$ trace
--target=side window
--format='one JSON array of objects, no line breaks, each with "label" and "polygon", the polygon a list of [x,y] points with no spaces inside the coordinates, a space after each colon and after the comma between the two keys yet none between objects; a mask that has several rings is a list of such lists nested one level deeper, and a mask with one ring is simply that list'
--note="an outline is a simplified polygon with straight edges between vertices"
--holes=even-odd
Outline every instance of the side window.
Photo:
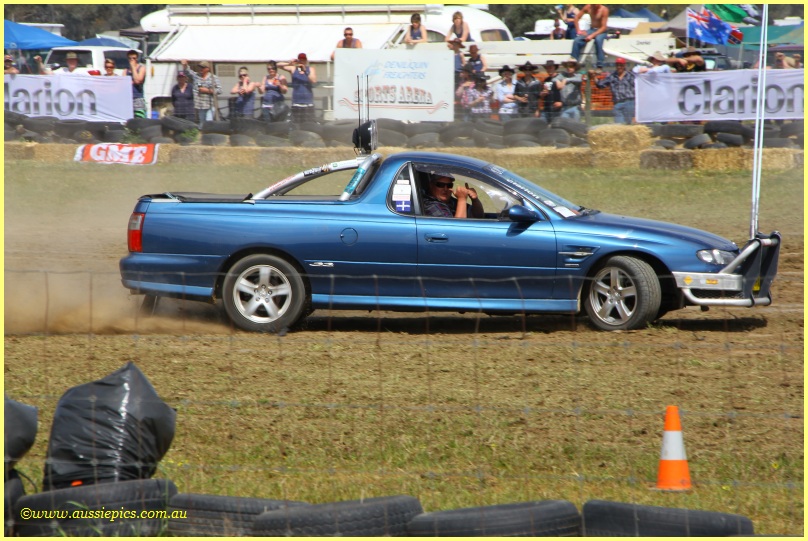
[{"label": "side window", "polygon": [[[485,175],[478,172],[460,168],[422,164],[414,164],[414,171],[418,192],[422,200],[421,207],[423,215],[440,217],[434,207],[441,204],[435,201],[440,199],[440,193],[431,194],[430,180],[436,175],[449,175],[454,178],[451,188],[453,195],[460,186],[474,190],[481,205],[483,214],[472,218],[493,220],[500,219],[507,214],[507,210],[515,205],[523,204],[522,200]],[[448,203],[450,207],[454,206],[453,201]],[[470,211],[467,216],[472,217]],[[456,200],[452,194],[452,200]]]},{"label": "side window", "polygon": [[415,208],[413,196],[413,187],[411,167],[408,163],[399,172],[396,176],[388,195],[390,208],[399,214],[410,215],[415,214]]}]

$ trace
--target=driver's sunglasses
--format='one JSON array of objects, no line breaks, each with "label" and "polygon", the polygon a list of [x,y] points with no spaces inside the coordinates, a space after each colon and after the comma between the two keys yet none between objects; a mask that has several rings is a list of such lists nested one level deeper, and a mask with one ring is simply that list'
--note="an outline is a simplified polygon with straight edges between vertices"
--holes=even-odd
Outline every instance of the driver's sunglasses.
[{"label": "driver's sunglasses", "polygon": [[449,183],[443,182],[434,182],[434,185],[438,187],[439,188],[449,188],[449,189],[453,188],[454,183],[452,182],[447,182]]}]

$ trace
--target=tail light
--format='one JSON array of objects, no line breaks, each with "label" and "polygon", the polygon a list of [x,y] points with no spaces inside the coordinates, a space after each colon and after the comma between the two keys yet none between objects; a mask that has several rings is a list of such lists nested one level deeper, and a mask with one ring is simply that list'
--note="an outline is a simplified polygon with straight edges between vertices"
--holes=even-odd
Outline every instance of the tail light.
[{"label": "tail light", "polygon": [[127,237],[128,243],[128,250],[131,252],[142,252],[142,232],[143,222],[145,217],[145,213],[133,213],[130,218],[128,225]]}]

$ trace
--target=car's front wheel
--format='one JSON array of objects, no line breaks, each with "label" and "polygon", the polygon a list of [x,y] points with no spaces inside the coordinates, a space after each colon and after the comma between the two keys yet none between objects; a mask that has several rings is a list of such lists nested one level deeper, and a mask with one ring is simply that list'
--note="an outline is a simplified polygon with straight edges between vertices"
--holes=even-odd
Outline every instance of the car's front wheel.
[{"label": "car's front wheel", "polygon": [[245,257],[234,264],[230,269],[224,281],[222,294],[225,311],[236,326],[247,331],[276,333],[295,324],[304,315],[308,302],[305,284],[298,270],[286,260],[275,256],[263,254],[256,254]]},{"label": "car's front wheel", "polygon": [[597,271],[589,283],[585,299],[585,309],[590,320],[598,328],[604,330],[630,330],[644,327],[656,318],[661,302],[661,288],[658,278],[650,265],[638,259],[625,256],[615,256],[606,261]]}]

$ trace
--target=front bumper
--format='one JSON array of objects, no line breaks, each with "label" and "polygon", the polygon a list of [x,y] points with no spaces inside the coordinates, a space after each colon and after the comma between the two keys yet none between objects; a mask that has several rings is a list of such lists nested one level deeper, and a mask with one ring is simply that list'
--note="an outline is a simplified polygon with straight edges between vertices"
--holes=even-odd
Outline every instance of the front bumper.
[{"label": "front bumper", "polygon": [[756,238],[749,241],[733,261],[717,273],[672,272],[674,279],[688,303],[701,306],[733,306],[746,307],[770,305],[772,301],[770,289],[777,272],[781,240],[781,234],[776,231],[767,236],[758,234]]}]

